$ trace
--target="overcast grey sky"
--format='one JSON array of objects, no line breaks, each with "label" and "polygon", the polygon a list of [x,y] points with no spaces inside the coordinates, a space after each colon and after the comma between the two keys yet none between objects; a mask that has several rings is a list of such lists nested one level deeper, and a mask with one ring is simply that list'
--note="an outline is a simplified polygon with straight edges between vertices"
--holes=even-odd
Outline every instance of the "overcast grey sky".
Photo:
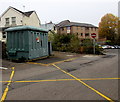
[{"label": "overcast grey sky", "polygon": [[73,22],[90,23],[94,25],[98,26],[99,23],[101,18],[102,17],[107,13],[111,13],[115,15],[116,16],[118,16],[118,1],[120,0],[0,0],[0,15],[10,6],[12,6],[22,11],[24,11],[23,5],[24,7],[25,5],[25,11],[35,10],[37,13],[39,17],[42,24],[46,22],[52,21],[53,23],[57,23],[64,20],[69,20]]}]

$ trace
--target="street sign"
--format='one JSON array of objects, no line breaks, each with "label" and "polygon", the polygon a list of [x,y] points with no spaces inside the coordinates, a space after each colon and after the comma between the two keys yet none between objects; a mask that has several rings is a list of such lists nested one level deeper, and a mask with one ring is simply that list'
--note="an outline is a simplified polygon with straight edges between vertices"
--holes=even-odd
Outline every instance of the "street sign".
[{"label": "street sign", "polygon": [[91,36],[93,38],[95,38],[96,37],[96,33],[92,33]]}]

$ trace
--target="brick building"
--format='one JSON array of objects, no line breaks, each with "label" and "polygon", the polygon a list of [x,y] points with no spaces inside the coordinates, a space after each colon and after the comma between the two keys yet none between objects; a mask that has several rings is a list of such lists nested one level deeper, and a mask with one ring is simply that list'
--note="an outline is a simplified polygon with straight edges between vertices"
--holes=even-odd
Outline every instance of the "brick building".
[{"label": "brick building", "polygon": [[66,21],[63,21],[55,25],[56,30],[55,30],[57,34],[76,34],[79,38],[84,39],[88,39],[86,38],[91,39],[92,39],[91,35],[92,33],[96,33],[96,40],[98,40],[98,27],[94,26],[95,25],[85,23],[71,22],[68,20],[64,20]]}]

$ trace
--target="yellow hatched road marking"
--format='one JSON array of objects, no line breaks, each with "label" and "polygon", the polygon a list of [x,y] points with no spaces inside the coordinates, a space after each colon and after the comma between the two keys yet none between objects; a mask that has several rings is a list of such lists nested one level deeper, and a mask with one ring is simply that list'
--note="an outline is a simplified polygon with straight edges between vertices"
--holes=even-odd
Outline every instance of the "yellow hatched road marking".
[{"label": "yellow hatched road marking", "polygon": [[11,84],[13,76],[14,76],[14,67],[12,67],[12,70],[9,81],[7,85],[6,89],[5,89],[0,101],[0,102],[4,102],[5,99],[7,95],[9,88],[10,83]]},{"label": "yellow hatched road marking", "polygon": [[53,65],[53,66],[60,70],[64,73],[70,76],[84,85],[95,92],[99,95],[101,96],[110,102],[115,102],[113,100],[101,93],[87,84],[81,80],[78,79],[78,78],[71,74],[65,71],[59,67],[54,64]]},{"label": "yellow hatched road marking", "polygon": [[[0,81],[1,82],[43,82],[56,81],[75,81],[76,79],[51,79],[53,80],[30,80],[16,81]],[[81,78],[83,79],[78,79],[76,80],[89,80],[87,81],[94,80],[116,80],[120,79],[120,78]]]}]

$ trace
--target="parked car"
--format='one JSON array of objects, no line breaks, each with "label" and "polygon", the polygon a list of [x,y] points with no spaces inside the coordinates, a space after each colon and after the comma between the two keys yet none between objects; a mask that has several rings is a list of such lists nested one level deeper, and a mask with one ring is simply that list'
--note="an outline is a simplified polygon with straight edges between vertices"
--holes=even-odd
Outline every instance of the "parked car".
[{"label": "parked car", "polygon": [[118,45],[114,45],[115,49],[120,49],[120,46]]},{"label": "parked car", "polygon": [[109,45],[109,48],[114,49],[116,47]]},{"label": "parked car", "polygon": [[109,49],[111,47],[108,45],[102,45],[101,47],[104,49]]}]

